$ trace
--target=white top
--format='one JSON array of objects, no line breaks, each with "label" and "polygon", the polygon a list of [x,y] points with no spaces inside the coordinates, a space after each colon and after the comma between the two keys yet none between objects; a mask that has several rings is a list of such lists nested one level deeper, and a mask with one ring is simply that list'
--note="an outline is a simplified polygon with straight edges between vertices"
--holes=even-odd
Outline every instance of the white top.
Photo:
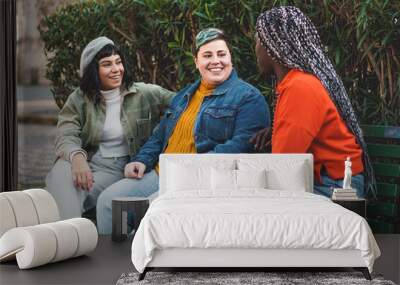
[{"label": "white top", "polygon": [[104,91],[100,91],[105,101],[106,107],[106,115],[105,122],[103,127],[103,131],[99,148],[100,152],[103,157],[120,157],[128,155],[129,153],[128,145],[124,135],[120,119],[121,109],[121,99],[119,87],[115,89]]}]

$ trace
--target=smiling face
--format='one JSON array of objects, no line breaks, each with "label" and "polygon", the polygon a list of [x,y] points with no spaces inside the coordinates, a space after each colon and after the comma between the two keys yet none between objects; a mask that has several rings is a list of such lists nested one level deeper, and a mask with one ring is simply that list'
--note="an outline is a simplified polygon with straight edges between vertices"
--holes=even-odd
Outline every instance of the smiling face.
[{"label": "smiling face", "polygon": [[124,67],[121,59],[118,54],[114,54],[103,58],[99,60],[99,76],[100,80],[101,90],[111,90],[117,88],[121,86],[124,73]]},{"label": "smiling face", "polygon": [[218,39],[205,44],[199,48],[195,61],[196,67],[199,71],[201,75],[203,81],[209,84],[214,85],[218,85],[225,81],[230,75],[232,71],[232,66],[231,55],[226,43],[224,40]]}]

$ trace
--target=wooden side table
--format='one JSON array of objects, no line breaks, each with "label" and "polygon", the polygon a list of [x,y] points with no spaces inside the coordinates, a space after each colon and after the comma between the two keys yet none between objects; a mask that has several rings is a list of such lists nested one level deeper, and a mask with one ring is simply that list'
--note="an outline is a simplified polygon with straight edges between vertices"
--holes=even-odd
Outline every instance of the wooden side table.
[{"label": "wooden side table", "polygon": [[361,216],[361,217],[366,218],[366,200],[361,198],[357,198],[359,199],[349,200],[344,200],[332,199],[333,202],[338,204],[345,208],[350,210],[356,213]]},{"label": "wooden side table", "polygon": [[120,197],[118,198],[114,198],[112,202],[112,241],[122,241],[127,238],[128,230],[128,214],[130,211],[133,215],[134,221],[134,228],[136,231],[149,206],[149,202],[148,198],[136,197]]}]

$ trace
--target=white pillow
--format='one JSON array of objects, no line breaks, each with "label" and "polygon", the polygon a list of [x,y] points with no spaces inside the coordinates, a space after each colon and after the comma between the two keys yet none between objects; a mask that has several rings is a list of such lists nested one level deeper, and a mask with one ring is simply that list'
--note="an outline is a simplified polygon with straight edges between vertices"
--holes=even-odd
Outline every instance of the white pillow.
[{"label": "white pillow", "polygon": [[169,191],[183,191],[191,189],[209,189],[211,186],[210,182],[211,168],[209,167],[200,167],[191,165],[187,165],[172,163],[168,164],[168,172],[169,174],[167,182]]},{"label": "white pillow", "polygon": [[267,185],[266,180],[266,170],[237,170],[215,169],[213,168],[211,172],[211,188],[214,190],[228,190],[232,191],[234,190],[238,190],[242,188],[266,188]]},{"label": "white pillow", "polygon": [[267,178],[268,184],[267,182],[268,189],[278,190],[301,191],[307,192],[307,180],[305,168],[307,166],[303,163],[294,164],[288,165],[284,168],[277,168],[271,169],[267,171]]},{"label": "white pillow", "polygon": [[308,173],[307,168],[308,166],[304,160],[285,160],[273,161],[261,160],[239,159],[238,162],[238,166],[239,170],[243,170],[266,169],[266,176],[267,186],[266,188],[274,190],[305,191],[307,191],[309,183],[307,173]]},{"label": "white pillow", "polygon": [[216,169],[224,169],[229,170],[235,169],[236,164],[236,160],[219,160],[208,164],[204,162],[193,163],[180,161],[178,163],[170,162],[166,165],[168,174],[166,184],[167,191],[181,191],[197,189],[204,190],[211,190],[211,170],[215,168]]},{"label": "white pillow", "polygon": [[263,170],[236,170],[237,178],[237,187],[240,188],[267,188],[267,173],[265,169],[261,169]]},{"label": "white pillow", "polygon": [[236,190],[236,170],[222,169],[218,169],[212,168],[211,173],[211,188],[214,190]]}]

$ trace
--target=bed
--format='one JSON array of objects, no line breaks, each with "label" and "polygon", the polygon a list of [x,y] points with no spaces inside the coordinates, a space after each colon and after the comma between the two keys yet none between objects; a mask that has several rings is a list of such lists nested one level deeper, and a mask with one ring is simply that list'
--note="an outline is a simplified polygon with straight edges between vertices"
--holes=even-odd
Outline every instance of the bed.
[{"label": "bed", "polygon": [[311,154],[162,154],[160,158],[160,188],[159,195],[152,203],[136,232],[132,245],[132,261],[135,267],[141,274],[139,279],[143,279],[147,271],[160,267],[234,267],[238,268],[271,267],[352,267],[361,270],[368,280],[375,260],[380,254],[379,248],[365,219],[324,197],[312,193],[313,189],[313,160]]}]

